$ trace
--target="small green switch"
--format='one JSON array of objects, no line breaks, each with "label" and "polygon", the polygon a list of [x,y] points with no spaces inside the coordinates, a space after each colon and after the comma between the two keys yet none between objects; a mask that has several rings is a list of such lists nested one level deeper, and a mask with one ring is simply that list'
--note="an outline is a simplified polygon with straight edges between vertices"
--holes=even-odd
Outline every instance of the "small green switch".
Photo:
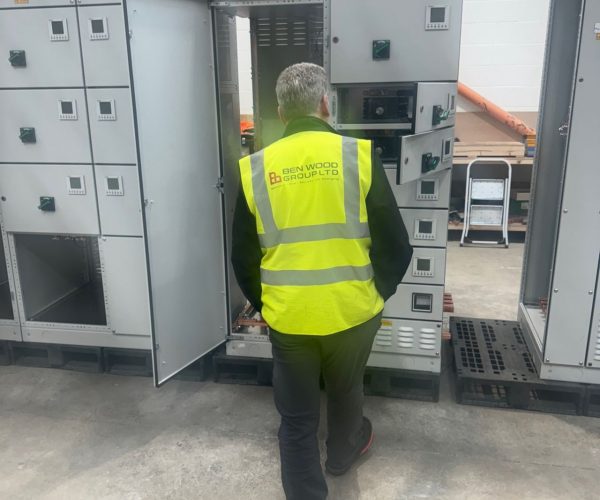
[{"label": "small green switch", "polygon": [[390,60],[391,44],[391,40],[373,40],[372,55],[373,60]]},{"label": "small green switch", "polygon": [[41,196],[40,199],[40,204],[38,207],[39,210],[46,212],[53,212],[56,210],[55,205],[55,198],[50,196]]}]

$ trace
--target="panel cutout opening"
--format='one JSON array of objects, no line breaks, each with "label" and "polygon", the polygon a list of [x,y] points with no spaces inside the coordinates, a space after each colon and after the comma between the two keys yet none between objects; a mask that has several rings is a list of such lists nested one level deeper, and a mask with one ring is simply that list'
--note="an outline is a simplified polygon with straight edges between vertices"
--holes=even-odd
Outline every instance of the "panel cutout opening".
[{"label": "panel cutout opening", "polygon": [[67,26],[67,19],[53,19],[48,21],[49,35],[51,41],[68,41],[69,39],[68,31]]},{"label": "panel cutout opening", "polygon": [[97,237],[26,234],[16,234],[14,238],[19,277],[26,320],[36,322],[93,325],[107,325],[102,275],[101,262]]},{"label": "panel cutout opening", "polygon": [[93,18],[89,20],[89,34],[90,40],[104,40],[109,38],[107,20],[106,18]]}]

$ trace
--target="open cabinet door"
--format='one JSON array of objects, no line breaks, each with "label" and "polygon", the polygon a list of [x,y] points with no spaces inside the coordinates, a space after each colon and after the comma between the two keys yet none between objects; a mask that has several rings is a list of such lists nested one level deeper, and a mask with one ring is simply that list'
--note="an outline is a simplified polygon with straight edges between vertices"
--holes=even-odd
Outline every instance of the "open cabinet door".
[{"label": "open cabinet door", "polygon": [[222,199],[221,191],[216,188],[220,174],[219,149],[211,19],[207,1],[187,0],[128,0],[127,9],[140,164],[145,210],[145,230],[147,246],[153,325],[154,372],[156,385],[160,385],[225,340],[227,322],[225,284]]}]

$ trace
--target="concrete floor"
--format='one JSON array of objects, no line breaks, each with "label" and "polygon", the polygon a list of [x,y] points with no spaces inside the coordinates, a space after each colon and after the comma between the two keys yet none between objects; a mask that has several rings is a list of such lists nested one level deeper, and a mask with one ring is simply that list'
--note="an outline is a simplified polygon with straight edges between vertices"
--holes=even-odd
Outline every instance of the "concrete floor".
[{"label": "concrete floor", "polygon": [[[156,390],[149,379],[9,366],[0,368],[0,499],[112,499],[117,500],[152,499],[283,499],[280,483],[276,433],[278,423],[269,388],[174,381]],[[332,500],[440,498],[445,499],[597,499],[600,495],[600,419],[561,416],[463,406],[453,403],[447,379],[443,381],[441,400],[438,404],[368,397],[365,412],[373,421],[377,438],[368,458],[344,478],[328,479]],[[522,247],[515,245],[509,250],[462,248],[452,244],[449,251],[448,289],[453,293],[457,314],[514,318]],[[482,306],[480,297],[490,296]]]}]

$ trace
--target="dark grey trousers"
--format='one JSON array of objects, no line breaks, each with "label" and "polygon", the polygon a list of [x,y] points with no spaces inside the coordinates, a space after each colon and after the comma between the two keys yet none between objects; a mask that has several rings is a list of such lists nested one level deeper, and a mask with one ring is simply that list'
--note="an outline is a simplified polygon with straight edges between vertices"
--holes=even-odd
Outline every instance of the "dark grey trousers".
[{"label": "dark grey trousers", "polygon": [[367,322],[342,332],[325,336],[284,334],[270,329],[274,366],[273,380],[275,405],[281,416],[279,435],[282,483],[288,500],[309,500],[326,499],[328,491],[321,465],[317,435],[320,413],[320,375],[322,374],[327,395],[328,433],[327,443],[327,460],[333,464],[344,462],[360,445],[358,438],[362,426],[363,408],[363,375],[375,335],[381,324],[381,313]]}]

